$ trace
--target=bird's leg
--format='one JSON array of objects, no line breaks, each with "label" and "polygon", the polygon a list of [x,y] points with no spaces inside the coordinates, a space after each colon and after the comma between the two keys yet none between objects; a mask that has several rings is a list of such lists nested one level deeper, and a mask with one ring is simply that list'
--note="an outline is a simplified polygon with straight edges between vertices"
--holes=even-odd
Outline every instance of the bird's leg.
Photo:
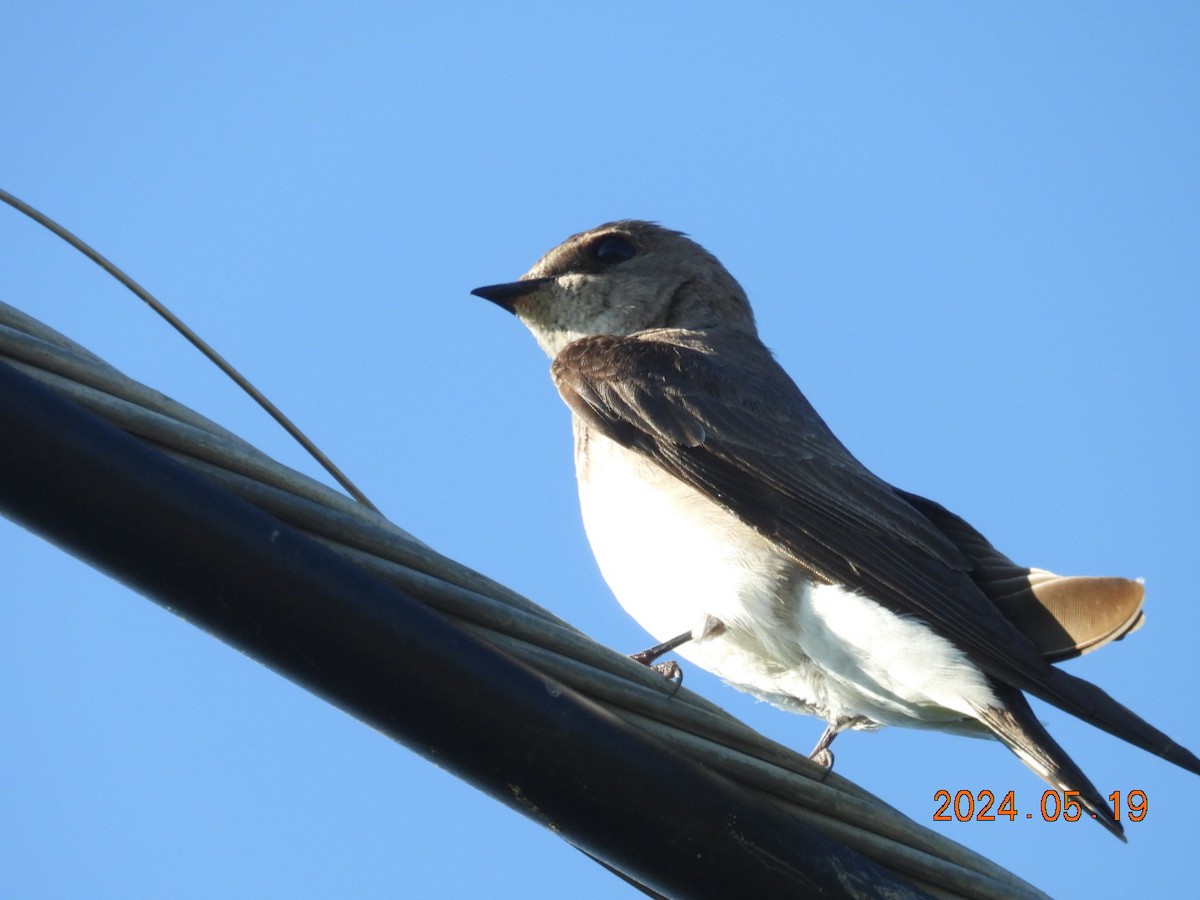
[{"label": "bird's leg", "polygon": [[655,663],[658,658],[692,639],[694,635],[690,630],[666,641],[658,644],[646,650],[630,655],[631,659],[654,669],[667,678],[676,682],[677,686],[681,684],[683,676],[682,669],[677,662]]},{"label": "bird's leg", "polygon": [[701,628],[688,631],[639,653],[632,654],[630,658],[654,669],[667,678],[676,682],[676,689],[682,684],[683,672],[679,664],[674,661],[656,664],[654,661],[663,655],[691,640],[703,640],[721,635],[725,630],[725,624],[714,617],[705,615]]},{"label": "bird's leg", "polygon": [[833,770],[834,756],[828,748],[839,733],[840,728],[838,723],[831,723],[827,725],[810,755],[810,759],[814,762],[828,770]]},{"label": "bird's leg", "polygon": [[811,760],[831,771],[834,763],[834,756],[828,748],[840,732],[853,725],[867,720],[862,716],[845,716],[837,718],[834,722],[828,724],[810,755]]}]

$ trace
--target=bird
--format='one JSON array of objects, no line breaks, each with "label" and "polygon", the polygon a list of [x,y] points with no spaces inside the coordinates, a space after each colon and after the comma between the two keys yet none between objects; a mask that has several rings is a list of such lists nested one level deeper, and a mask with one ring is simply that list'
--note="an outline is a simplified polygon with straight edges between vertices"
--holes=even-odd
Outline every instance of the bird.
[{"label": "bird", "polygon": [[686,235],[651,222],[622,219],[572,236],[546,254],[520,279],[471,291],[519,318],[550,358],[552,380],[572,414],[577,482],[584,529],[602,574],[621,606],[660,643],[634,657],[648,665],[671,649],[734,686],[787,711],[815,715],[827,723],[812,758],[832,766],[831,743],[841,731],[907,726],[999,740],[1039,777],[1071,798],[1122,841],[1126,837],[1096,787],[1036,718],[1027,693],[1198,775],[1200,759],[1093,684],[1054,665],[1122,638],[1143,625],[1143,583],[1118,577],[1066,577],[1013,562],[967,522],[934,501],[894,487],[865,468],[838,439],[760,339],[746,291],[715,257]]}]

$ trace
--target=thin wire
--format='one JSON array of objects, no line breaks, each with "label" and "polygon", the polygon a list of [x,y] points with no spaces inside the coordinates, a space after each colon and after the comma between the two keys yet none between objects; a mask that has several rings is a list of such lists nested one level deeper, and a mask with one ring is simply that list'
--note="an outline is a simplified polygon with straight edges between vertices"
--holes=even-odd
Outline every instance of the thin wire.
[{"label": "thin wire", "polygon": [[114,264],[67,229],[0,187],[0,199],[46,228],[97,264],[142,300],[237,384],[282,427],[356,500],[376,512],[380,511],[319,448],[277,407],[214,349],[146,290]]}]

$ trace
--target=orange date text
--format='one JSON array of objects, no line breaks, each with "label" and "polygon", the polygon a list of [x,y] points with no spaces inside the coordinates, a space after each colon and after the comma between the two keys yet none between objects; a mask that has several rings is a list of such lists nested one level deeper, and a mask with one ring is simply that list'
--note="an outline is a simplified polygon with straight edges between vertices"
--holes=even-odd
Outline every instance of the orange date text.
[{"label": "orange date text", "polygon": [[[1013,789],[999,797],[989,789],[973,791],[963,789],[952,793],[947,790],[937,790],[934,795],[934,801],[939,804],[933,815],[933,821],[985,822],[1006,819],[1011,822],[1019,818],[1034,819],[1037,815],[1044,821],[1077,821],[1083,818],[1096,818],[1102,811],[1090,812],[1083,807],[1077,791],[1048,790],[1043,793],[1036,810],[1022,812],[1018,809]],[[1118,791],[1109,794],[1108,799],[1112,804],[1111,813],[1113,821],[1120,821],[1123,816],[1130,822],[1141,822],[1148,812],[1148,799],[1142,790]]]}]

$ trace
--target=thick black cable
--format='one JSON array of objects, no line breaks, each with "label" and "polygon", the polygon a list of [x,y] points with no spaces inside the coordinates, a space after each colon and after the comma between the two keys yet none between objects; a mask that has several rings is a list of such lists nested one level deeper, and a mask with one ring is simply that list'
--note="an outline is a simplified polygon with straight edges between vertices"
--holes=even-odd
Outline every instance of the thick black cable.
[{"label": "thick black cable", "polygon": [[683,757],[579,695],[463,631],[411,598],[5,364],[0,364],[0,511],[338,706],[541,824],[642,886],[669,897],[804,896],[907,898],[926,895],[888,871],[806,825],[766,799]]}]

